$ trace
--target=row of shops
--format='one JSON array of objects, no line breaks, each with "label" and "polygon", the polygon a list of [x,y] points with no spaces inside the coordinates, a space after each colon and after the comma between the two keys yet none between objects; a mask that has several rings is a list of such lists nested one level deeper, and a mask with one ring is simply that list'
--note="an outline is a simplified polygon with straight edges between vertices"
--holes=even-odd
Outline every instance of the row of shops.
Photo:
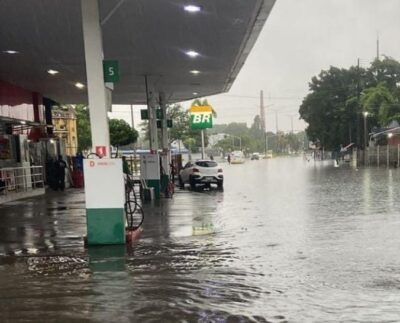
[{"label": "row of shops", "polygon": [[61,154],[65,160],[70,156],[75,156],[77,151],[77,143],[76,120],[73,109],[60,109],[57,103],[41,95],[0,80],[0,203],[15,199],[44,193],[44,186],[48,183],[49,171],[49,166]]}]

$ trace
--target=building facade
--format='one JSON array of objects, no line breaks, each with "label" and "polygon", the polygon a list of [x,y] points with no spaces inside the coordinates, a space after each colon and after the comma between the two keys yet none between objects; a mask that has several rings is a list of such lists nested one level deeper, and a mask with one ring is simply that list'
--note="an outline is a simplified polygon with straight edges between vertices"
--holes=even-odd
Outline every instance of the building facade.
[{"label": "building facade", "polygon": [[55,136],[59,138],[60,141],[65,148],[65,156],[76,156],[77,152],[78,145],[77,134],[77,129],[76,114],[72,106],[67,108],[55,108],[52,110],[53,132]]}]

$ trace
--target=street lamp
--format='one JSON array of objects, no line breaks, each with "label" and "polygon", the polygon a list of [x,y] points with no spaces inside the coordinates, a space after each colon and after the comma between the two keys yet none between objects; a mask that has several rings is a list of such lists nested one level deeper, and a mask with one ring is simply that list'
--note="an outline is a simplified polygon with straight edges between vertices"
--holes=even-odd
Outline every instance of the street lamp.
[{"label": "street lamp", "polygon": [[366,149],[367,145],[367,118],[369,114],[368,110],[363,112],[364,120],[364,149]]},{"label": "street lamp", "polygon": [[389,139],[393,137],[393,133],[389,132],[388,134],[387,132],[387,139],[388,137],[387,146],[387,168],[389,168],[390,164],[390,152]]},{"label": "street lamp", "polygon": [[367,118],[369,114],[368,110],[363,112],[364,120],[364,166],[366,166],[367,160],[367,156],[366,152],[367,148]]}]

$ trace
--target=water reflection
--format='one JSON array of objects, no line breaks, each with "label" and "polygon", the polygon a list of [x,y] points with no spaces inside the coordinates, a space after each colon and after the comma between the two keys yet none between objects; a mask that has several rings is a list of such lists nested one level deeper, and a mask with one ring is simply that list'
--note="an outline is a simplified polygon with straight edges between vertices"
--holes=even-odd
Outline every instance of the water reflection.
[{"label": "water reflection", "polygon": [[[27,251],[17,256],[0,258],[0,316],[2,320],[13,319],[40,321],[44,317],[57,321],[83,321],[194,322],[349,322],[394,321],[398,319],[400,260],[398,253],[400,218],[397,211],[400,205],[400,170],[349,168],[304,161],[296,158],[283,158],[225,166],[225,191],[178,191],[172,200],[160,203],[155,209],[147,205],[144,231],[139,241],[128,247],[109,247],[84,249],[78,237],[84,230],[83,202],[78,194],[57,204],[50,201],[36,206],[27,204],[23,212],[31,210],[29,220],[11,208],[3,217],[3,246]],[[44,226],[42,237],[36,230]],[[47,252],[40,249],[48,244]]]}]

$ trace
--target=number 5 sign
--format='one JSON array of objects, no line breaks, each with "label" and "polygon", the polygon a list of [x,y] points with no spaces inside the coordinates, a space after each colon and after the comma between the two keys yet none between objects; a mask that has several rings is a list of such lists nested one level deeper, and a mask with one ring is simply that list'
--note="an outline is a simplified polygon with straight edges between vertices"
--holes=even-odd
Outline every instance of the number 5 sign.
[{"label": "number 5 sign", "polygon": [[103,63],[104,83],[105,82],[115,83],[119,81],[119,66],[118,61],[114,60],[104,60]]}]

